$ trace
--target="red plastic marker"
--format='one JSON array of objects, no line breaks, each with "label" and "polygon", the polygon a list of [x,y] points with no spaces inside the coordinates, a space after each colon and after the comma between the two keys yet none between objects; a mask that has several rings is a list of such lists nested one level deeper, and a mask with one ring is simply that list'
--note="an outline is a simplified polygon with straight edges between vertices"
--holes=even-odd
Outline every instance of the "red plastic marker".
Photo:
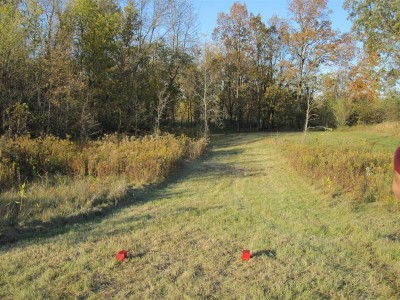
[{"label": "red plastic marker", "polygon": [[116,256],[116,258],[117,260],[122,262],[123,261],[124,261],[127,256],[128,252],[124,250],[121,250]]},{"label": "red plastic marker", "polygon": [[250,255],[251,257],[250,252],[250,250],[243,250],[242,253],[242,261],[249,261],[250,259]]}]

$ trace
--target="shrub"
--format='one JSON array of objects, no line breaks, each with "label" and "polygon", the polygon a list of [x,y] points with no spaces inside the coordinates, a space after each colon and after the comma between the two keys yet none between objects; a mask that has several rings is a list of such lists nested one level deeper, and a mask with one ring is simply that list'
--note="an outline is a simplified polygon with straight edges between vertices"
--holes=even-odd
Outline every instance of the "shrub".
[{"label": "shrub", "polygon": [[356,146],[351,146],[344,144],[333,146],[329,146],[321,144],[306,144],[289,142],[285,142],[287,158],[295,169],[306,174],[309,178],[322,184],[329,190],[333,191],[338,190],[351,193],[356,200],[370,202],[378,200],[381,201],[387,201],[392,200],[391,183],[393,174],[392,157],[392,153],[374,151],[372,145],[367,143]]},{"label": "shrub", "polygon": [[68,140],[63,140],[50,136],[34,139],[27,137],[20,137],[12,139],[1,137],[0,142],[0,188],[15,187],[27,181],[48,176],[61,175],[67,175],[73,177],[91,176],[100,178],[117,175],[127,176],[131,181],[142,184],[161,180],[183,160],[197,158],[204,150],[206,143],[205,139],[193,140],[184,136],[176,137],[168,134],[158,137],[148,136],[139,138],[129,137],[119,138],[115,135],[109,136],[100,140],[89,142],[83,145],[78,145]]},{"label": "shrub", "polygon": [[149,136],[138,138],[124,137],[116,142],[113,136],[105,138],[103,140],[90,143],[83,149],[82,154],[87,176],[104,177],[112,175],[124,175],[133,182],[142,184],[159,181],[164,178],[181,162],[185,159],[193,159],[198,157],[204,150],[206,144],[204,140],[192,140],[184,136],[176,137],[168,134],[158,137]]},{"label": "shrub", "polygon": [[12,139],[2,137],[0,141],[0,187],[9,187],[18,185],[22,182],[28,181],[38,177],[46,176],[49,174],[70,174],[70,168],[72,161],[77,153],[76,145],[68,140],[62,140],[51,136],[34,139],[25,136]]},{"label": "shrub", "polygon": [[[91,207],[112,200],[116,197],[98,196],[94,202],[91,195],[97,195],[96,190],[92,191],[91,186],[91,178],[98,188],[102,182],[107,182],[111,178],[116,178],[120,181],[126,181],[135,186],[161,181],[185,159],[194,159],[200,156],[206,145],[206,139],[194,140],[184,136],[177,137],[167,134],[159,137],[149,136],[138,138],[125,136],[121,138],[116,135],[107,136],[102,139],[80,145],[68,140],[63,140],[50,136],[34,139],[27,137],[19,137],[12,139],[4,137],[0,138],[0,188],[7,190],[0,195],[0,213],[3,217],[0,221],[0,226],[11,225],[24,221],[46,216],[69,215],[87,208],[85,203],[89,203]],[[77,189],[78,196],[73,196],[74,192],[69,190],[68,186],[75,186],[80,182],[84,182],[86,187]],[[35,196],[38,189],[42,191],[41,195],[48,193],[58,196],[54,199],[41,196]],[[63,197],[57,190],[64,191],[67,195]],[[63,182],[59,182],[59,178],[63,178]],[[85,189],[92,192],[86,193]],[[98,190],[109,190],[102,188]],[[69,183],[65,184],[66,179]]]}]

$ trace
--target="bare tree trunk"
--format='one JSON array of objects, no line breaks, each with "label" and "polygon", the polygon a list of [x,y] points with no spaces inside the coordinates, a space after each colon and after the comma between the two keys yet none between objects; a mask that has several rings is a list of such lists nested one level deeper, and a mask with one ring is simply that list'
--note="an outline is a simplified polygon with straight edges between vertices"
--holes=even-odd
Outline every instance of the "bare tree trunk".
[{"label": "bare tree trunk", "polygon": [[258,81],[257,82],[257,91],[256,89],[257,97],[257,128],[256,126],[257,131],[260,131],[261,129],[261,112],[260,89]]},{"label": "bare tree trunk", "polygon": [[157,92],[158,102],[158,104],[156,110],[157,115],[156,116],[154,131],[154,134],[158,136],[160,133],[160,123],[169,98],[169,94],[166,92],[166,88],[165,86],[162,90]]},{"label": "bare tree trunk", "polygon": [[204,71],[204,91],[203,96],[204,114],[204,137],[207,138],[208,138],[209,131],[208,124],[208,118],[207,95],[207,87],[208,89],[207,82],[207,69],[205,66]]},{"label": "bare tree trunk", "polygon": [[240,125],[241,111],[241,107],[239,99],[239,78],[236,87],[236,96],[235,94],[237,105],[237,112],[236,116],[237,132],[241,131],[240,130]]},{"label": "bare tree trunk", "polygon": [[311,88],[307,87],[307,106],[305,118],[303,134],[303,142],[305,142],[309,124],[310,116],[311,118],[312,104],[312,98],[311,100],[312,93]]}]

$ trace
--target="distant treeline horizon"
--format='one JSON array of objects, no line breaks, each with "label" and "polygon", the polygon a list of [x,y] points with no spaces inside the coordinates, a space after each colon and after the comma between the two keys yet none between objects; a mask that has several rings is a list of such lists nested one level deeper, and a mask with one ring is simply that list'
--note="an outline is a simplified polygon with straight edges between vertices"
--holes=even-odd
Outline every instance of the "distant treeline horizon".
[{"label": "distant treeline horizon", "polygon": [[393,13],[400,9],[397,3],[377,0],[366,6],[366,0],[346,0],[344,4],[354,25],[352,33],[341,33],[332,29],[326,0],[290,0],[287,19],[272,18],[265,24],[260,15],[256,16],[248,12],[245,4],[234,2],[229,13],[219,14],[212,42],[201,44],[196,20],[190,0],[152,0],[119,2],[114,0],[18,0],[0,2],[0,135],[17,135],[71,137],[75,140],[85,140],[115,132],[138,136],[151,133],[174,132],[183,124],[207,135],[210,128],[228,128],[238,130],[307,129],[314,126],[335,127],[374,123],[400,119],[399,66],[400,22]]}]

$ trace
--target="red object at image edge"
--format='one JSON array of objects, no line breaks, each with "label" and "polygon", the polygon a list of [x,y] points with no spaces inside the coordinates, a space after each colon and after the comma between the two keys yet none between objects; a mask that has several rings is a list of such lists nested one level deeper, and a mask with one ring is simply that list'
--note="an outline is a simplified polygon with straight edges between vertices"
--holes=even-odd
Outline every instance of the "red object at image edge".
[{"label": "red object at image edge", "polygon": [[122,250],[116,255],[116,259],[119,261],[123,261],[127,256],[128,252],[124,250]]},{"label": "red object at image edge", "polygon": [[400,147],[398,147],[395,153],[394,158],[394,168],[396,172],[400,174]]},{"label": "red object at image edge", "polygon": [[246,261],[250,260],[250,250],[243,250],[242,253],[242,261]]}]

